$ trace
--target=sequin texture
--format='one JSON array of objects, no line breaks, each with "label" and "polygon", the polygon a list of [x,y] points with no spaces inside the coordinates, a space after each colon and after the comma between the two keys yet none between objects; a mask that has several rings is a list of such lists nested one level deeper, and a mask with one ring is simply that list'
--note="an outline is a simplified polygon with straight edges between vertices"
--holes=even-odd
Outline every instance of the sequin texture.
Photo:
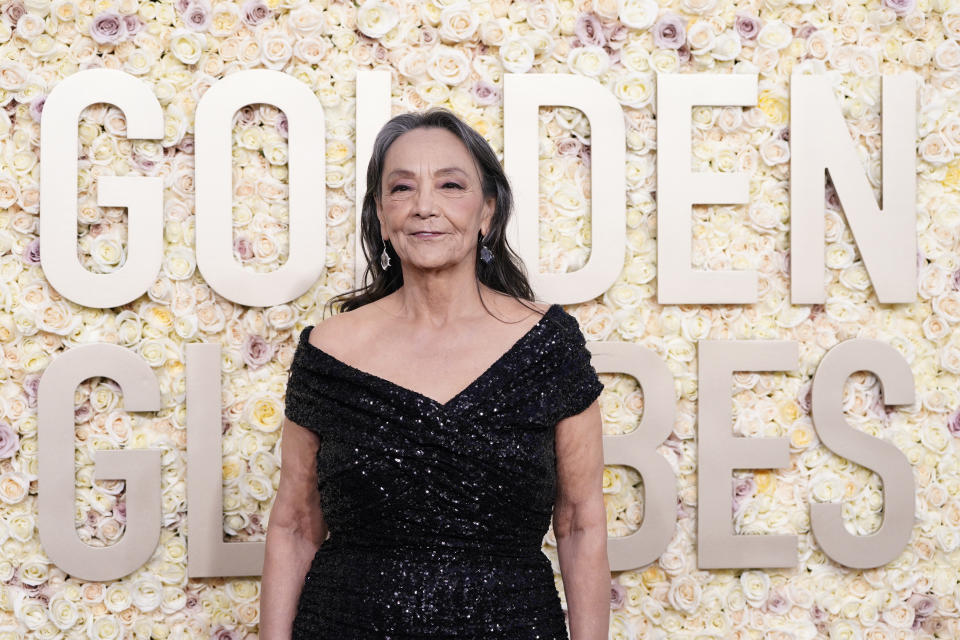
[{"label": "sequin texture", "polygon": [[308,342],[312,325],[302,330],[287,380],[285,414],[292,421],[315,432],[321,440],[316,462],[321,505],[331,535],[317,551],[304,582],[293,627],[293,639],[404,639],[473,638],[523,640],[568,640],[566,625],[550,562],[540,548],[550,523],[556,491],[555,426],[560,419],[584,411],[603,390],[576,320],[556,303],[490,367],[446,404],[348,365]]}]

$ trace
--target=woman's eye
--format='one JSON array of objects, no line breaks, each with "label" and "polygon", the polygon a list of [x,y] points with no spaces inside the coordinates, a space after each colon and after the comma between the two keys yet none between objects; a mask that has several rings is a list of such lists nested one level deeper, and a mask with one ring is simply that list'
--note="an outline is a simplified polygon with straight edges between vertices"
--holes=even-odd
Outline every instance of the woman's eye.
[{"label": "woman's eye", "polygon": [[405,185],[396,185],[391,189],[391,193],[395,192],[400,189],[405,189],[408,187]]},{"label": "woman's eye", "polygon": [[462,186],[457,183],[452,182],[444,183],[444,187],[451,186],[452,186],[458,189],[462,189]]}]

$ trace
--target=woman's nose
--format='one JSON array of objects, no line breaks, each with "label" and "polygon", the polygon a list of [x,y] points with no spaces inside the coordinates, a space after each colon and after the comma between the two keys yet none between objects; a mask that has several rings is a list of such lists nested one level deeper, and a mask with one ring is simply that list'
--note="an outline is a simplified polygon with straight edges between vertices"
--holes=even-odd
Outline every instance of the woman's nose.
[{"label": "woman's nose", "polygon": [[436,214],[435,208],[436,198],[431,185],[427,185],[418,190],[415,205],[415,213],[423,215],[432,215]]}]

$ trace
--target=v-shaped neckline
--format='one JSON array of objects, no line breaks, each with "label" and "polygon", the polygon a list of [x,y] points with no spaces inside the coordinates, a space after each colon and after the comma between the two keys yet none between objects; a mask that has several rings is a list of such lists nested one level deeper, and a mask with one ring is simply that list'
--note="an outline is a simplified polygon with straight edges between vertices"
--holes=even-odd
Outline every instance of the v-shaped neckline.
[{"label": "v-shaped neckline", "polygon": [[401,393],[422,401],[442,411],[448,410],[483,382],[529,339],[533,336],[544,323],[545,319],[558,308],[560,304],[554,303],[549,306],[538,321],[519,338],[500,356],[481,373],[447,401],[443,402],[425,394],[346,363],[308,341],[309,335],[314,325],[307,326],[301,333],[301,340],[311,351],[324,357],[329,361],[363,378],[379,382]]}]

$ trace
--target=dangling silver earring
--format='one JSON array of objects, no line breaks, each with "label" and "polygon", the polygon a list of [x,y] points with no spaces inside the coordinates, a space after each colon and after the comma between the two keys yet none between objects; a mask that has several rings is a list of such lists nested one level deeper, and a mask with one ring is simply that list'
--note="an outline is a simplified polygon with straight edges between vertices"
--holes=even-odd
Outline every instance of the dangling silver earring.
[{"label": "dangling silver earring", "polygon": [[386,271],[390,265],[390,258],[387,251],[386,244],[386,239],[384,242],[384,247],[380,257],[380,263],[383,270]]},{"label": "dangling silver earring", "polygon": [[487,246],[483,244],[483,235],[481,231],[479,238],[479,241],[481,249],[480,254],[480,258],[485,264],[489,264],[493,259],[494,256]]}]

